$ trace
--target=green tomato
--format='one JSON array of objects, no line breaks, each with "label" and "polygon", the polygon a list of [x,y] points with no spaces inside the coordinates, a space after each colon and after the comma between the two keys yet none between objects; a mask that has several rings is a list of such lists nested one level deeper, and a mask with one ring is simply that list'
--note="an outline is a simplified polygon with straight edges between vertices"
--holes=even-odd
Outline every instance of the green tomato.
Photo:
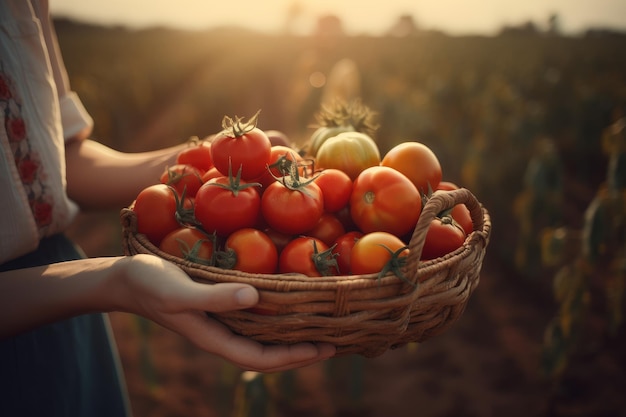
[{"label": "green tomato", "polygon": [[338,169],[344,172],[354,181],[361,172],[367,168],[380,165],[381,159],[380,152],[376,143],[369,135],[358,132],[344,132],[327,139],[320,147],[317,154],[317,165],[321,168],[329,168]]},{"label": "green tomato", "polygon": [[310,156],[315,158],[322,144],[328,139],[335,136],[340,133],[346,132],[350,132],[355,130],[352,126],[348,125],[342,125],[340,126],[324,126],[320,127],[314,131],[310,139],[308,152]]}]

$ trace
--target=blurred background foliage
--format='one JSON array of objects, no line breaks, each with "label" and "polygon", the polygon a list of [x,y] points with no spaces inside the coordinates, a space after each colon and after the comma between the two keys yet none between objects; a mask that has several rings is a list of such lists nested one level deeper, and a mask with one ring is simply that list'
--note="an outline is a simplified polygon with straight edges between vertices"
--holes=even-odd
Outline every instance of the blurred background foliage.
[{"label": "blurred background foliage", "polygon": [[[313,131],[314,116],[323,100],[334,94],[357,97],[378,114],[379,129],[374,136],[382,152],[403,141],[420,141],[431,147],[441,160],[445,179],[470,189],[490,211],[494,228],[486,262],[498,280],[515,280],[550,298],[555,284],[554,311],[560,319],[560,327],[547,323],[546,354],[543,361],[548,373],[561,373],[570,350],[562,333],[590,306],[589,270],[607,271],[603,265],[576,262],[589,204],[605,186],[611,154],[603,150],[602,139],[610,127],[621,121],[626,109],[626,35],[591,32],[574,38],[529,28],[503,30],[497,37],[450,37],[442,33],[414,31],[393,37],[343,36],[330,20],[331,28],[309,36],[266,35],[234,27],[197,32],[160,29],[131,30],[119,27],[96,27],[65,20],[55,22],[72,84],[96,122],[93,138],[122,151],[140,151],[154,149],[217,132],[225,115],[250,117],[261,108],[259,127],[284,131],[295,144],[302,145]],[[89,255],[120,254],[118,213],[83,213],[71,231]],[[615,294],[623,293],[624,282],[614,279],[611,284],[596,286],[597,292],[611,288],[613,311],[623,311],[623,304]],[[623,277],[624,250],[611,259]],[[618,206],[616,224],[623,229],[624,206]],[[557,312],[575,304],[578,310],[564,317]]]}]

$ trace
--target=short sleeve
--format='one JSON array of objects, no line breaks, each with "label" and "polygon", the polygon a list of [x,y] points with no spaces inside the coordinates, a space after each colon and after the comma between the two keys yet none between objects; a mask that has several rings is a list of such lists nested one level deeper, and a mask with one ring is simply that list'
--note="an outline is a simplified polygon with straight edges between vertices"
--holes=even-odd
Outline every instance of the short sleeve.
[{"label": "short sleeve", "polygon": [[75,92],[70,92],[59,99],[63,134],[66,141],[72,139],[85,139],[91,134],[93,127],[93,120],[83,105],[78,96]]}]

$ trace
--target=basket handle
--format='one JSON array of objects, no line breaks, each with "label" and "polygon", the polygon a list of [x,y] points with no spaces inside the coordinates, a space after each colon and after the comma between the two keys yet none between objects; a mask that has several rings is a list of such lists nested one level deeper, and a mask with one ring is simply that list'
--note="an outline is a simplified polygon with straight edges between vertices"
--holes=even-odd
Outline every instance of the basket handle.
[{"label": "basket handle", "polygon": [[443,211],[451,208],[458,204],[465,204],[470,213],[473,224],[473,231],[482,231],[484,220],[482,206],[476,198],[468,189],[460,188],[460,189],[448,191],[438,190],[429,198],[423,208],[409,243],[409,252],[407,264],[413,271],[417,270],[416,266],[419,263],[426,236],[431,222],[437,215]]}]

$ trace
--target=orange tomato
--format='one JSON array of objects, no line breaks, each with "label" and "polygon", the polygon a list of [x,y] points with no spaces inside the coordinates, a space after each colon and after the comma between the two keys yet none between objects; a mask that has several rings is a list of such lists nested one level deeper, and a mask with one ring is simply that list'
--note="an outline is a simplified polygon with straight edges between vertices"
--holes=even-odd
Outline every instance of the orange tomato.
[{"label": "orange tomato", "polygon": [[[352,248],[350,255],[350,266],[352,274],[367,274],[380,272],[391,259],[393,254],[406,246],[402,240],[393,234],[385,232],[372,232],[364,235],[358,239]],[[401,251],[399,257],[408,256],[409,251],[408,248]]]},{"label": "orange tomato", "polygon": [[393,168],[402,173],[412,181],[421,193],[426,194],[430,191],[436,190],[442,178],[442,169],[439,160],[433,151],[425,145],[419,142],[404,142],[395,146],[386,153],[381,162],[381,165]]}]

